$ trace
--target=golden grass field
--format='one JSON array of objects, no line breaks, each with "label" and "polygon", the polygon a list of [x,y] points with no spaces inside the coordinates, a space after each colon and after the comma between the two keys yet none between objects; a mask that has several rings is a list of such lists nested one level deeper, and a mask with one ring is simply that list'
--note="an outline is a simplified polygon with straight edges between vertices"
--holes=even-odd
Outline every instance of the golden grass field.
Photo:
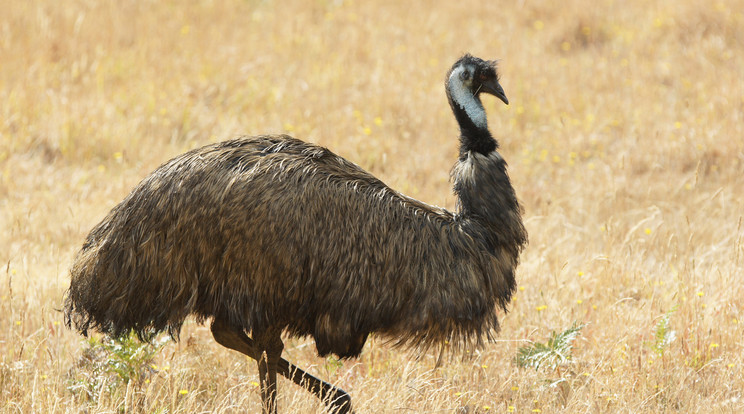
[{"label": "golden grass field", "polygon": [[[518,271],[519,289],[497,340],[474,354],[449,357],[437,368],[435,349],[423,355],[393,348],[373,337],[358,360],[319,359],[310,340],[288,340],[284,357],[349,391],[358,413],[743,412],[744,403],[744,1],[573,1],[478,2],[318,1],[0,1],[0,385],[1,413],[118,412],[172,413],[261,411],[255,362],[215,344],[207,327],[187,321],[179,342],[168,341],[135,381],[115,383],[116,376],[91,371],[91,343],[64,326],[60,305],[69,281],[68,267],[88,231],[150,171],[177,154],[205,144],[242,135],[284,132],[325,146],[355,162],[404,193],[430,203],[455,208],[448,175],[457,155],[457,126],[444,96],[444,74],[463,52],[500,61],[501,82],[512,105],[487,97],[483,100],[524,210],[530,241]],[[520,368],[513,360],[519,348],[569,327],[575,321],[588,324],[575,340],[572,361],[555,369]],[[283,379],[279,381],[280,412],[326,412],[310,394]],[[654,334],[666,314],[676,339],[659,347]],[[74,386],[86,382],[99,388],[91,395]]]}]

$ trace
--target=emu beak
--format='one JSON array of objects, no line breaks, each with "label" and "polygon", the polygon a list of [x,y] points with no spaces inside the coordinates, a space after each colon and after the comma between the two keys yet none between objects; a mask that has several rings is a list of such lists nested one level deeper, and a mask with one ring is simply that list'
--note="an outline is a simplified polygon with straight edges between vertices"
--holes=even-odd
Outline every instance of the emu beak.
[{"label": "emu beak", "polygon": [[503,89],[496,79],[492,79],[484,82],[481,84],[482,88],[482,91],[490,94],[496,97],[502,101],[507,105],[509,104],[508,100]]}]

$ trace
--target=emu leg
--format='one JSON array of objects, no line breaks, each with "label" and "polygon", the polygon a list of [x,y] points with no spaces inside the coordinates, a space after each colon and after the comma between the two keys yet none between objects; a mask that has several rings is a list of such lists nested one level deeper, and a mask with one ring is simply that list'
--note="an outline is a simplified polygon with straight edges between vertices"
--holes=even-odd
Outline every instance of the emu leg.
[{"label": "emu leg", "polygon": [[331,408],[331,412],[337,414],[353,414],[351,399],[349,395],[343,390],[315,377],[285,360],[281,358],[278,364],[278,372],[283,376],[309,391]]},{"label": "emu leg", "polygon": [[[285,360],[281,357],[277,364],[277,372],[294,383],[308,390],[331,408],[331,412],[338,414],[353,414],[350,396],[344,391],[308,373]],[[234,327],[222,319],[214,318],[211,329],[216,341],[223,346],[235,350],[248,356],[257,361],[261,358],[258,350],[252,339],[246,335],[241,328]]]},{"label": "emu leg", "polygon": [[261,332],[254,332],[254,342],[260,353],[260,357],[257,361],[259,373],[261,393],[263,405],[263,414],[277,414],[276,398],[277,394],[276,378],[278,361],[281,357],[282,352],[284,347],[280,336],[281,331],[272,330]]}]

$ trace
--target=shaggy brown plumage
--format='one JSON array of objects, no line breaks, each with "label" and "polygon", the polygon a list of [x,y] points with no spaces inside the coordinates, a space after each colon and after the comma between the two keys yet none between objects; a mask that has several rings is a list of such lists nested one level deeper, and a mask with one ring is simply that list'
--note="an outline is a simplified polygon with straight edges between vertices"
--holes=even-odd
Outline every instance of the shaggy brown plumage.
[{"label": "shaggy brown plumage", "polygon": [[[202,147],[172,159],[147,177],[90,232],[71,269],[72,280],[65,304],[67,319],[85,334],[90,327],[115,336],[135,330],[144,340],[165,329],[176,338],[186,316],[194,315],[202,321],[213,317],[215,337],[228,347],[256,354],[250,338],[221,341],[218,335],[226,329],[251,333],[257,341],[257,360],[263,351],[282,348],[277,336],[283,331],[298,337],[313,336],[319,355],[333,353],[343,358],[359,356],[368,334],[373,332],[402,344],[425,347],[446,340],[457,346],[477,346],[499,328],[496,307],[506,310],[515,286],[514,271],[527,236],[521,220],[520,208],[506,172],[506,165],[486,127],[479,92],[489,92],[506,101],[493,63],[467,55],[455,64],[447,77],[447,94],[461,129],[461,152],[452,174],[459,209],[454,213],[402,195],[354,164],[321,147],[283,135],[243,138]],[[255,338],[267,332],[275,339],[262,341]]]}]

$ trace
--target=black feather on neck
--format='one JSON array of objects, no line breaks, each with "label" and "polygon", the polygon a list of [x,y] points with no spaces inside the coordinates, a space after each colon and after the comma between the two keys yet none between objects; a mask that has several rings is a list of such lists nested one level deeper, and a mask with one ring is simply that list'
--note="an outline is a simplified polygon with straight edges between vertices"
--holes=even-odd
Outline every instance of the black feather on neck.
[{"label": "black feather on neck", "polygon": [[451,101],[451,106],[456,119],[460,128],[460,157],[463,157],[467,152],[472,151],[487,155],[498,148],[498,143],[493,137],[487,127],[483,128],[477,126],[460,105]]}]

